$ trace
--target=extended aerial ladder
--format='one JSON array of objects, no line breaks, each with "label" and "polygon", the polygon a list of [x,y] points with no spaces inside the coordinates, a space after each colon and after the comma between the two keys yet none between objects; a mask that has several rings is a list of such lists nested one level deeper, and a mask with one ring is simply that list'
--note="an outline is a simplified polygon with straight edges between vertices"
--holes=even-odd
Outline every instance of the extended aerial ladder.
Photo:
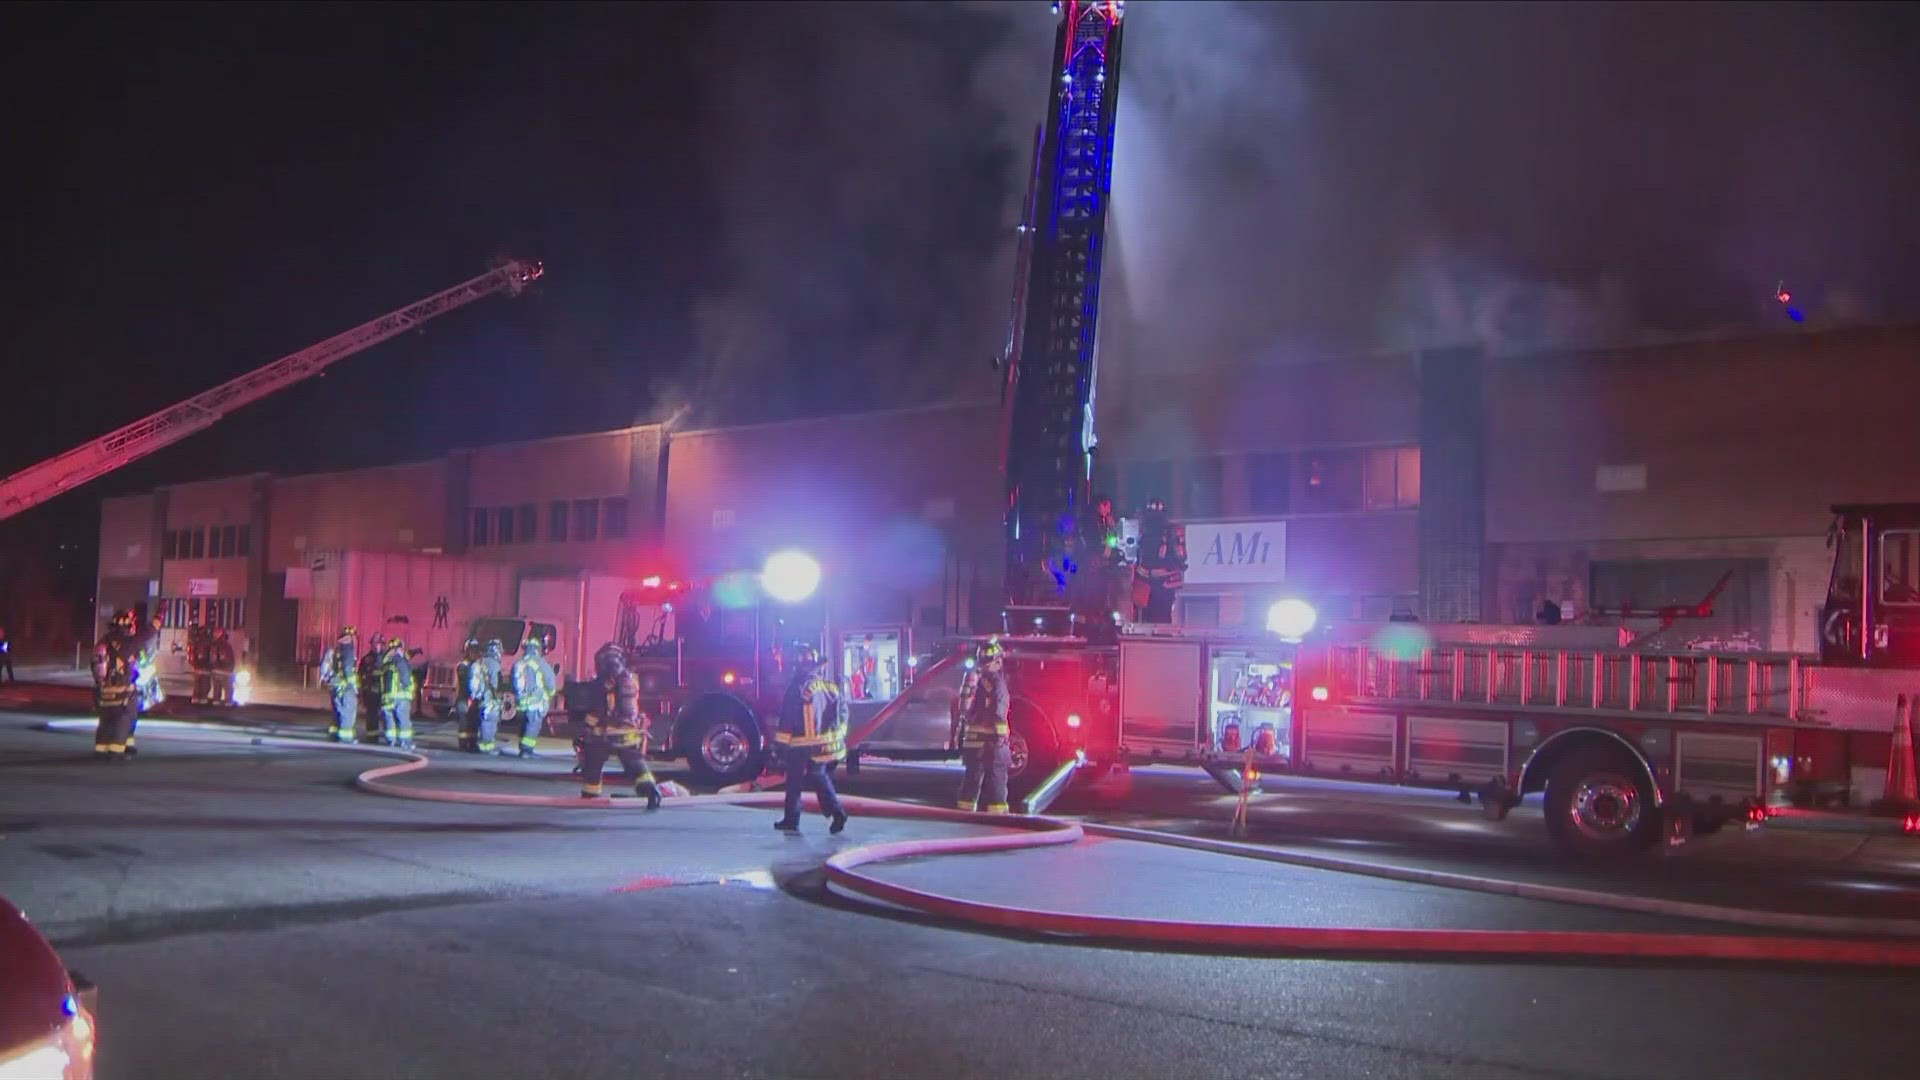
[{"label": "extended aerial ladder", "polygon": [[1059,609],[1074,571],[1066,544],[1087,504],[1095,442],[1093,413],[1099,292],[1110,190],[1124,4],[1114,0],[1070,0],[1053,6],[1062,17],[1056,35],[1051,90],[1022,229],[1021,276],[1014,304],[1016,326],[1009,339],[1003,396],[1007,602],[1012,608]]},{"label": "extended aerial ladder", "polygon": [[438,317],[502,290],[515,296],[544,273],[540,262],[512,260],[472,279],[301,350],[75,448],[0,480],[0,520],[15,516],[76,487],[106,475],[213,425],[224,416],[320,373],[333,364]]}]

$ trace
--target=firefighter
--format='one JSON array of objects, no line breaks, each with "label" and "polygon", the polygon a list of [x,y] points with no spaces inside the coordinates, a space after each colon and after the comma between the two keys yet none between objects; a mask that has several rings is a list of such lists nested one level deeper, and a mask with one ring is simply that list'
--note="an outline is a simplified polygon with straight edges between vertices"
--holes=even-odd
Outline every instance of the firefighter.
[{"label": "firefighter", "polygon": [[201,623],[196,619],[189,629],[187,656],[189,668],[194,676],[190,700],[192,704],[201,705],[209,703],[211,697],[212,681],[211,651],[212,641],[211,628]]},{"label": "firefighter", "polygon": [[462,749],[488,756],[499,756],[496,740],[501,705],[500,694],[500,670],[496,657],[482,653],[477,639],[469,639],[468,659],[462,666],[462,685],[467,704],[466,715],[467,720]]},{"label": "firefighter", "polygon": [[122,611],[115,614],[106,632],[96,644],[92,667],[95,704],[98,718],[95,741],[95,751],[97,759],[125,761],[133,750],[133,728],[137,713],[135,650],[137,646],[132,634],[134,618],[130,611]]},{"label": "firefighter", "polygon": [[475,683],[476,669],[481,659],[480,642],[474,638],[469,638],[464,642],[462,659],[457,668],[455,680],[455,708],[459,721],[459,750],[471,753],[477,751],[478,731],[480,718],[479,711],[486,695],[475,696]]},{"label": "firefighter", "polygon": [[160,615],[154,615],[150,620],[148,632],[141,638],[135,663],[137,683],[136,694],[138,714],[153,710],[164,701],[165,696],[159,680],[159,667],[161,632],[164,621]]},{"label": "firefighter", "polygon": [[846,757],[844,702],[832,678],[830,664],[813,646],[803,646],[797,653],[794,673],[783,699],[775,739],[786,773],[784,814],[774,828],[791,833],[799,832],[801,799],[805,785],[810,779],[817,790],[821,812],[831,819],[830,833],[840,834],[849,820],[838,798],[828,769]]},{"label": "firefighter", "polygon": [[960,707],[960,743],[965,771],[956,804],[961,810],[975,811],[984,797],[986,813],[1008,813],[1008,776],[1010,768],[1009,721],[1010,692],[1004,670],[1004,649],[996,638],[988,640],[976,652],[975,667],[980,677]]},{"label": "firefighter", "polygon": [[582,740],[582,798],[601,798],[604,769],[609,756],[618,756],[627,776],[634,781],[634,796],[646,798],[649,811],[661,805],[660,788],[644,756],[650,718],[639,709],[639,681],[627,670],[623,649],[610,641],[595,654],[596,692],[581,721],[586,730]]},{"label": "firefighter", "polygon": [[381,670],[387,651],[387,639],[384,634],[377,633],[371,638],[368,650],[360,656],[357,666],[359,693],[359,714],[362,723],[355,736],[372,742],[380,737],[383,717]]},{"label": "firefighter", "polygon": [[414,671],[404,641],[397,635],[388,642],[388,648],[378,670],[382,729],[381,744],[409,750],[413,748],[412,715],[415,693]]},{"label": "firefighter", "polygon": [[228,706],[234,706],[234,687],[237,662],[236,653],[226,629],[222,627],[216,631],[210,651],[210,662],[212,670],[211,691],[211,703]]},{"label": "firefighter", "polygon": [[359,680],[355,644],[356,630],[348,625],[341,630],[336,643],[322,658],[319,676],[321,683],[330,692],[333,712],[333,721],[328,730],[329,736],[342,743],[354,743],[359,701]]},{"label": "firefighter", "polygon": [[543,642],[536,636],[529,636],[513,669],[513,686],[517,699],[517,706],[524,725],[519,742],[519,756],[528,759],[536,756],[537,743],[556,687],[556,673],[544,656]]}]

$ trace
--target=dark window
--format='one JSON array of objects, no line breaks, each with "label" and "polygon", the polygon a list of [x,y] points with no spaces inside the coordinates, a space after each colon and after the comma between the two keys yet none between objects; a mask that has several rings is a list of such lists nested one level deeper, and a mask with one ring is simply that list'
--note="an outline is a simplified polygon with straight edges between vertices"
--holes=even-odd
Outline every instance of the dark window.
[{"label": "dark window", "polygon": [[163,533],[162,558],[169,560],[177,558],[178,546],[178,533],[169,529]]},{"label": "dark window", "polygon": [[191,552],[191,558],[198,559],[207,557],[206,540],[206,530],[203,526],[192,529]]},{"label": "dark window", "polygon": [[1173,499],[1171,462],[1164,460],[1130,462],[1123,471],[1122,505],[1127,516],[1137,514],[1150,498]]},{"label": "dark window", "polygon": [[556,501],[550,504],[550,520],[549,539],[555,541],[564,541],[569,539],[569,504],[564,501]]},{"label": "dark window", "polygon": [[1218,458],[1198,458],[1187,460],[1182,471],[1183,489],[1179,513],[1188,518],[1218,517],[1222,512],[1223,462]]},{"label": "dark window", "polygon": [[238,527],[231,525],[220,527],[219,558],[233,558],[238,556]]},{"label": "dark window", "polygon": [[503,507],[498,510],[496,515],[497,527],[497,542],[501,544],[509,544],[515,541],[515,521],[516,513],[513,507]]},{"label": "dark window", "polygon": [[598,500],[575,500],[572,507],[574,540],[594,541],[598,536]]},{"label": "dark window", "polygon": [[627,510],[628,504],[626,498],[609,498],[602,501],[603,533],[605,538],[611,540],[625,540],[628,532]]},{"label": "dark window", "polygon": [[520,542],[530,542],[538,539],[537,522],[537,508],[532,504],[523,504],[518,509],[518,521],[517,534]]},{"label": "dark window", "polygon": [[1343,512],[1359,510],[1363,502],[1363,456],[1357,451],[1327,451],[1307,454],[1304,463],[1303,509],[1309,512]]},{"label": "dark window", "polygon": [[1418,507],[1420,492],[1420,452],[1418,448],[1371,449],[1365,452],[1365,509],[1381,510]]},{"label": "dark window", "polygon": [[250,525],[244,525],[237,526],[237,539],[236,556],[245,558],[250,556]]},{"label": "dark window", "polygon": [[1248,486],[1248,508],[1251,513],[1284,514],[1290,511],[1292,488],[1291,455],[1284,453],[1265,453],[1251,456],[1246,463]]},{"label": "dark window", "polygon": [[471,522],[470,543],[474,546],[486,546],[489,542],[489,528],[491,520],[490,510],[485,509],[474,509],[471,513]]},{"label": "dark window", "polygon": [[1180,598],[1181,616],[1179,621],[1181,625],[1197,628],[1218,628],[1220,624],[1220,598],[1216,596],[1188,596]]},{"label": "dark window", "polygon": [[244,629],[246,625],[246,600],[242,598],[236,598],[228,601],[230,621],[228,625],[237,629]]}]

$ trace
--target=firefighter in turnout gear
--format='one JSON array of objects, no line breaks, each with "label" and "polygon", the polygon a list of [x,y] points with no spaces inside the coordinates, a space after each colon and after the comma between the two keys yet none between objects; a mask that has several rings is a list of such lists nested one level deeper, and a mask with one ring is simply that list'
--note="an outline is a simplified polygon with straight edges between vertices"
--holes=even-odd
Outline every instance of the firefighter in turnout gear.
[{"label": "firefighter in turnout gear", "polygon": [[464,704],[464,729],[462,734],[461,749],[486,755],[497,756],[499,752],[496,743],[497,727],[500,713],[499,670],[492,658],[484,653],[478,640],[469,638],[467,645],[466,658],[459,670],[460,690]]},{"label": "firefighter in turnout gear", "polygon": [[212,684],[212,650],[213,638],[211,628],[196,621],[189,627],[187,651],[188,665],[193,674],[192,690],[190,699],[192,704],[206,704],[210,701]]},{"label": "firefighter in turnout gear", "polygon": [[115,615],[107,631],[95,646],[92,667],[95,704],[98,718],[94,750],[99,758],[123,760],[133,751],[133,729],[137,716],[136,684],[138,676],[134,663],[138,644],[133,637],[134,616],[129,610]]},{"label": "firefighter in turnout gear", "polygon": [[628,777],[634,780],[634,796],[646,798],[650,810],[661,806],[661,790],[644,756],[650,718],[639,709],[639,682],[626,667],[624,650],[610,641],[595,654],[596,682],[592,702],[581,719],[586,729],[582,742],[582,798],[600,798],[603,793],[602,779],[609,755],[618,757]]},{"label": "firefighter in turnout gear", "polygon": [[398,635],[388,642],[387,651],[378,669],[382,731],[381,744],[406,749],[413,749],[412,712],[415,694],[414,674],[404,642]]},{"label": "firefighter in turnout gear", "polygon": [[369,647],[359,658],[357,668],[359,684],[359,707],[360,725],[355,737],[373,740],[379,737],[383,720],[381,669],[387,652],[387,639],[384,634],[376,633],[370,640]]},{"label": "firefighter in turnout gear", "polygon": [[482,656],[478,639],[470,638],[464,643],[462,659],[456,670],[455,683],[455,705],[459,727],[458,748],[464,752],[476,752],[481,708],[485,698],[484,694],[477,698],[475,680],[478,666]]},{"label": "firefighter in turnout gear", "polygon": [[793,675],[783,699],[775,739],[786,773],[784,814],[774,827],[785,832],[798,832],[803,788],[809,780],[816,788],[822,813],[831,819],[830,833],[841,833],[849,819],[839,801],[828,768],[846,758],[844,701],[831,676],[831,665],[813,646],[803,646],[797,655]]},{"label": "firefighter in turnout gear", "polygon": [[971,689],[963,694],[957,708],[962,759],[965,769],[957,801],[958,808],[973,812],[984,799],[986,813],[1008,813],[1008,784],[1011,761],[1009,742],[1010,693],[1004,670],[1004,650],[998,640],[989,640],[976,652],[975,667],[979,677]]},{"label": "firefighter in turnout gear", "polygon": [[555,671],[545,658],[543,644],[537,636],[529,636],[513,669],[513,686],[517,700],[517,706],[524,725],[519,742],[519,753],[522,758],[536,757],[537,741],[542,730],[556,686]]},{"label": "firefighter in turnout gear", "polygon": [[323,656],[319,672],[320,681],[330,694],[334,720],[327,731],[337,742],[354,743],[359,701],[359,681],[355,643],[355,627],[348,626],[342,629],[335,645]]},{"label": "firefighter in turnout gear", "polygon": [[229,706],[235,705],[233,690],[236,676],[237,658],[227,630],[221,627],[216,633],[211,650],[212,681],[210,703]]}]

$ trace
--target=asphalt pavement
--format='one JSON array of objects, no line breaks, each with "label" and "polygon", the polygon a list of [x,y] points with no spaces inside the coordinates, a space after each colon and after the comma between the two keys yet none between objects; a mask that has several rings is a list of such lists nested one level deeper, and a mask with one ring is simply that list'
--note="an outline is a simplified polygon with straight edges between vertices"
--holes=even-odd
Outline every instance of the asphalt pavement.
[{"label": "asphalt pavement", "polygon": [[[371,796],[351,786],[369,756],[234,744],[171,743],[149,734],[135,762],[95,763],[84,736],[35,730],[45,716],[0,713],[0,892],[25,908],[70,961],[102,985],[102,1077],[625,1077],[668,1069],[684,1077],[1127,1076],[1605,1077],[1879,1075],[1910,1071],[1920,1046],[1909,1020],[1920,1000],[1911,974],[1695,964],[1387,963],[1148,952],[989,933],[873,908],[827,891],[819,867],[832,852],[879,840],[966,834],[975,827],[860,817],[837,839],[815,817],[797,839],[771,830],[772,813],[717,805],[634,812],[435,804]],[[1378,881],[1108,839],[1066,848],[888,864],[881,876],[958,895],[1104,913],[1305,925],[1704,930],[1703,925]],[[1348,854],[1555,874],[1521,820],[1511,840],[1416,824],[1412,807],[1384,826],[1319,815],[1352,796],[1337,790],[1271,797],[1317,809],[1259,811],[1255,835],[1267,843],[1327,844]],[[1141,773],[1123,809],[1099,791],[1074,792],[1079,812],[1214,830],[1220,802],[1193,778]],[[1836,846],[1767,856],[1743,839],[1718,856],[1704,843],[1659,865],[1756,866],[1755,876],[1853,873],[1879,840],[1789,835],[1787,843]],[[541,794],[571,794],[565,752],[535,764],[443,754],[408,782]],[[945,769],[868,766],[846,788],[941,804],[954,778]],[[1860,914],[1866,901],[1837,888],[1821,910]],[[1459,832],[1461,846],[1415,855],[1420,840]]]}]

